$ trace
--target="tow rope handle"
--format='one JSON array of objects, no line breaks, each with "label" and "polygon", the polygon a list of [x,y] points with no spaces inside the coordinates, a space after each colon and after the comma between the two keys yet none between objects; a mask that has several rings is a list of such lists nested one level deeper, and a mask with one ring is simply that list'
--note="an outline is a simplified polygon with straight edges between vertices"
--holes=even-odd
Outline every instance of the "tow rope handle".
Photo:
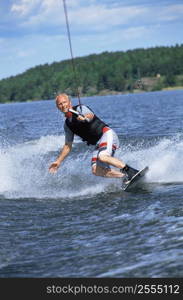
[{"label": "tow rope handle", "polygon": [[72,109],[69,109],[69,113],[70,112],[78,116],[80,116],[84,117],[86,122],[90,122],[90,119],[85,117],[84,115]]},{"label": "tow rope handle", "polygon": [[70,112],[78,116],[80,116],[85,117],[85,116],[77,111],[73,110],[74,109],[69,109],[69,113]]}]

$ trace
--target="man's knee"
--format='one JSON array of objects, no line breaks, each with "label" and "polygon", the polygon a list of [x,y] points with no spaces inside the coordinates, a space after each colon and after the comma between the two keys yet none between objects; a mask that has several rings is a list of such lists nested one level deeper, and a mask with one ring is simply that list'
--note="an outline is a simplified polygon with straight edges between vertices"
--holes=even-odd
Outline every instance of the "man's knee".
[{"label": "man's knee", "polygon": [[108,173],[112,170],[109,168],[104,168],[97,165],[93,165],[92,168],[92,173],[96,176],[108,177]]},{"label": "man's knee", "polygon": [[93,175],[98,176],[104,176],[106,172],[106,169],[101,167],[96,164],[92,166],[92,171]]},{"label": "man's knee", "polygon": [[92,166],[92,174],[96,176],[97,176],[97,169],[96,164]]}]

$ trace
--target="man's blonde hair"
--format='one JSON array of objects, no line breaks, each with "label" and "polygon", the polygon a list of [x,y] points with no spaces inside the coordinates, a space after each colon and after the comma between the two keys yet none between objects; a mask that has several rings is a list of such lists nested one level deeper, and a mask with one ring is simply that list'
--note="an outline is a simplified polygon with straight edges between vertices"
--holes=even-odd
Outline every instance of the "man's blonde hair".
[{"label": "man's blonde hair", "polygon": [[58,104],[58,99],[60,98],[64,98],[68,100],[70,101],[68,102],[71,102],[70,98],[67,94],[63,93],[61,93],[57,95],[55,99],[57,107],[58,107],[57,102]]},{"label": "man's blonde hair", "polygon": [[57,95],[55,99],[56,101],[57,103],[57,101],[60,97],[70,100],[70,97],[65,93],[61,93]]}]

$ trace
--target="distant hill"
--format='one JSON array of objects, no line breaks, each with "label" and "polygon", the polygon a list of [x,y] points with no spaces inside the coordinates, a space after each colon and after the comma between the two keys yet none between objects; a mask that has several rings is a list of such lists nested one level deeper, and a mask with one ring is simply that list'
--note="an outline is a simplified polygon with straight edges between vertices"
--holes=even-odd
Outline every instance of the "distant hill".
[{"label": "distant hill", "polygon": [[140,91],[147,91],[160,90],[167,87],[183,86],[183,44],[169,47],[157,47],[146,49],[140,49],[130,50],[125,52],[121,51],[115,52],[104,52],[100,54],[94,54],[83,57],[74,58],[77,72],[78,83],[74,78],[72,66],[70,60],[66,60],[49,64],[40,65],[30,69],[19,75],[0,80],[0,102],[13,101],[22,101],[48,99],[54,98],[56,93],[61,92],[65,92],[74,97],[78,86],[82,96],[88,96],[100,94],[121,93]]}]

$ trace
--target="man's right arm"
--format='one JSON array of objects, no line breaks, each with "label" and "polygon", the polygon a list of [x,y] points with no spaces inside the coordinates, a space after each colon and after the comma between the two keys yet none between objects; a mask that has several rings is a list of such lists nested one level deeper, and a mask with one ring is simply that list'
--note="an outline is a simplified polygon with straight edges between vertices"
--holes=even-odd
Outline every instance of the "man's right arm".
[{"label": "man's right arm", "polygon": [[50,173],[54,173],[57,172],[58,169],[63,160],[66,158],[72,149],[72,143],[68,143],[67,141],[63,147],[58,157],[55,162],[52,163],[49,168]]}]

